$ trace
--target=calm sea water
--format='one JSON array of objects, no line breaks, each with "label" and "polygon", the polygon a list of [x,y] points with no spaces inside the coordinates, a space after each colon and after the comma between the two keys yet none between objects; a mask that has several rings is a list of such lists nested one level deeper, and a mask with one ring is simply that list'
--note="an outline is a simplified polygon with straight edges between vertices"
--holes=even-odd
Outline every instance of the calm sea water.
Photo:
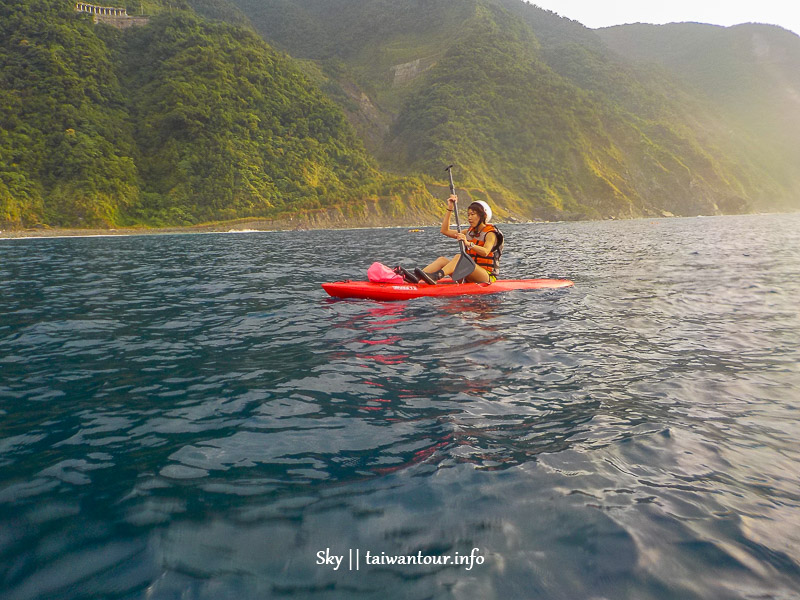
[{"label": "calm sea water", "polygon": [[572,289],[512,293],[487,297],[386,303],[329,300],[319,286],[323,281],[363,277],[372,260],[416,266],[455,247],[433,229],[417,234],[404,229],[60,239],[0,240],[0,597],[7,599],[142,598],[165,599],[335,598],[426,599],[724,599],[800,598],[800,215],[506,226],[505,277],[567,276],[577,283]]}]

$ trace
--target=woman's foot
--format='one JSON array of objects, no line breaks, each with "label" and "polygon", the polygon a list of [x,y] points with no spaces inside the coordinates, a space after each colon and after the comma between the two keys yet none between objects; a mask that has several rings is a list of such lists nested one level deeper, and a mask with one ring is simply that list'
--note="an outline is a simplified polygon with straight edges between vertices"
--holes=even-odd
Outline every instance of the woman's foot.
[{"label": "woman's foot", "polygon": [[420,279],[431,285],[435,285],[438,278],[439,277],[435,277],[436,273],[432,275],[427,273],[418,267],[414,269],[414,274]]},{"label": "woman's foot", "polygon": [[393,269],[395,273],[401,275],[406,282],[415,284],[419,282],[419,277],[413,273],[412,273],[403,267],[399,265]]}]

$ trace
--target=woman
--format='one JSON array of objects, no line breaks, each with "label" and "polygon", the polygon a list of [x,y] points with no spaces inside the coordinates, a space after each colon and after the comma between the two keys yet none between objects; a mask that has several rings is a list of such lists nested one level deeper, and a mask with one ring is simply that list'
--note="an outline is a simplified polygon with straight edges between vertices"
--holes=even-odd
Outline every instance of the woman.
[{"label": "woman", "polygon": [[[486,202],[478,201],[471,203],[467,210],[468,229],[466,233],[460,233],[450,228],[451,214],[456,207],[457,195],[451,195],[448,199],[448,207],[442,222],[441,233],[449,237],[463,241],[467,252],[477,264],[472,273],[466,277],[467,282],[490,283],[496,281],[498,270],[500,253],[498,247],[503,235],[489,222],[492,216],[492,211]],[[440,257],[423,269],[416,268],[415,273],[422,279],[430,283],[434,283],[443,277],[451,275],[461,257],[460,253],[451,258]]]}]

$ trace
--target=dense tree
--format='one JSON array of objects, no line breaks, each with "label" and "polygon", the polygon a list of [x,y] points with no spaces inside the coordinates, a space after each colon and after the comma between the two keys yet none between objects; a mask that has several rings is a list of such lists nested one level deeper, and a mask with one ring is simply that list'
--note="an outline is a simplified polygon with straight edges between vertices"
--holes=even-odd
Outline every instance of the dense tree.
[{"label": "dense tree", "polygon": [[145,184],[146,197],[141,214],[155,214],[165,205],[201,220],[256,216],[287,209],[314,208],[354,199],[379,177],[340,109],[315,88],[289,59],[275,52],[254,34],[223,23],[210,23],[187,13],[176,15],[162,14],[145,27],[125,36],[122,68],[126,89],[130,90],[132,114],[136,122],[136,142],[142,157],[139,162]]},{"label": "dense tree", "polygon": [[338,106],[323,95],[287,57],[274,51],[251,31],[223,23],[212,23],[183,10],[163,11],[148,26],[121,31],[93,22],[59,0],[37,0],[36,7],[28,0],[2,0],[0,95],[0,223],[23,225],[38,222],[68,226],[109,226],[140,223],[161,225],[279,214],[346,204],[375,193],[390,180],[379,174]]},{"label": "dense tree", "polygon": [[97,225],[115,221],[123,208],[136,202],[138,186],[131,133],[123,95],[104,43],[95,35],[91,21],[76,15],[69,4],[55,0],[3,0],[0,4],[0,167],[0,222],[25,222],[43,220],[68,225]]}]

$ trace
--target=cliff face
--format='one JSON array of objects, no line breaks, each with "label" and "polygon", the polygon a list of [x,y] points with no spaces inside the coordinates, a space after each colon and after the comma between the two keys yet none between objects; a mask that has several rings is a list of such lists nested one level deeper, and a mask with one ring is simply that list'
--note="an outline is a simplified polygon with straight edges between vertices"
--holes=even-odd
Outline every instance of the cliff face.
[{"label": "cliff face", "polygon": [[94,15],[94,22],[96,24],[101,23],[109,25],[118,29],[127,29],[131,27],[138,27],[148,25],[150,20],[149,17],[114,16]]},{"label": "cliff face", "polygon": [[763,181],[766,173],[771,184],[766,194],[749,193],[754,208],[766,210],[779,208],[797,211],[800,192],[796,166],[800,164],[800,37],[779,27],[753,24],[744,24],[728,28],[694,23],[681,23],[660,26],[644,25],[627,25],[598,30],[598,35],[609,48],[631,62],[667,71],[700,98],[711,103],[721,125],[727,128],[731,142],[727,154],[750,167],[750,176]]}]

